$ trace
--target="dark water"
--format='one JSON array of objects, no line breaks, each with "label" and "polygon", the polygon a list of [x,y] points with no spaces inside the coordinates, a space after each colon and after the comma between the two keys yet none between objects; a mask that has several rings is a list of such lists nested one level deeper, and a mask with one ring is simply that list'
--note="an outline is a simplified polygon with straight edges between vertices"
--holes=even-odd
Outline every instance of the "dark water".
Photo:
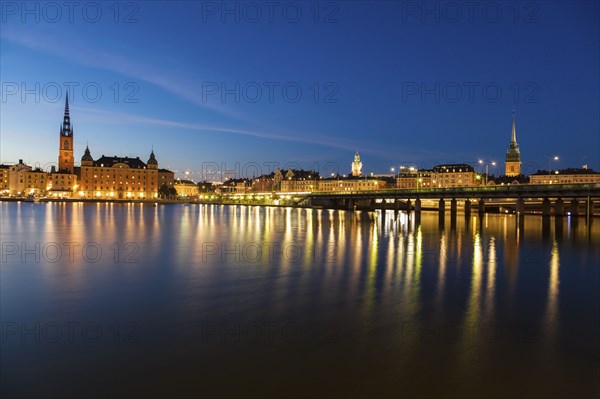
[{"label": "dark water", "polygon": [[2,255],[0,286],[1,333],[1,397],[114,397],[129,396],[210,397],[220,396],[333,397],[597,397],[600,393],[600,273],[600,219],[588,227],[583,219],[549,219],[527,216],[520,227],[513,216],[493,215],[467,220],[461,215],[440,225],[437,214],[423,214],[420,223],[401,214],[395,222],[392,212],[383,220],[380,213],[231,206],[0,203]]}]

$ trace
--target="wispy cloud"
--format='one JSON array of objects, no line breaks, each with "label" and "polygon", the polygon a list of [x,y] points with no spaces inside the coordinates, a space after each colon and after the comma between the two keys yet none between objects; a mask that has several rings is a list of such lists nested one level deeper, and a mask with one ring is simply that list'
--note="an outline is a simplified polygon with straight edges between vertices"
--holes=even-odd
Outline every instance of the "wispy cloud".
[{"label": "wispy cloud", "polygon": [[[187,78],[178,73],[175,80],[172,74],[147,62],[140,62],[124,56],[93,47],[81,38],[57,39],[57,35],[43,35],[34,33],[30,31],[14,31],[7,28],[3,30],[2,38],[16,44],[35,50],[51,54],[85,66],[102,69],[125,76],[150,83],[195,105],[238,120],[244,120],[245,116],[223,103],[203,101],[197,89],[197,79]],[[69,46],[63,45],[68,40]]]},{"label": "wispy cloud", "polygon": [[236,134],[266,139],[273,139],[311,144],[315,144],[347,150],[352,150],[352,146],[346,144],[335,138],[319,138],[304,134],[300,136],[284,136],[276,133],[263,130],[251,130],[225,126],[197,123],[188,123],[158,118],[154,118],[127,113],[110,111],[97,108],[75,107],[73,109],[82,113],[83,116],[87,115],[88,118],[97,118],[98,121],[120,124],[126,123],[177,128],[217,134],[222,133]]}]

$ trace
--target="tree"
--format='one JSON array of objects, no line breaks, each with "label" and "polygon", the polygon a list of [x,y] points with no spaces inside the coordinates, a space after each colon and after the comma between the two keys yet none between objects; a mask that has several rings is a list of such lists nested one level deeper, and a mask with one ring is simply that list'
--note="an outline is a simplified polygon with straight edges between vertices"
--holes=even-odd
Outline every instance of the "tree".
[{"label": "tree", "polygon": [[158,191],[159,197],[163,199],[169,199],[174,197],[178,194],[175,188],[164,183],[165,184],[162,184]]}]

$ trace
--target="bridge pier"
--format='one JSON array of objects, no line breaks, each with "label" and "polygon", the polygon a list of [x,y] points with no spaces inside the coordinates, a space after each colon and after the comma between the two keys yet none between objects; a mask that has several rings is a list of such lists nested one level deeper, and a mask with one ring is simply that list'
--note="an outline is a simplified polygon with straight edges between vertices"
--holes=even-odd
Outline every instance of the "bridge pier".
[{"label": "bridge pier", "polygon": [[355,206],[354,204],[354,200],[352,199],[348,199],[347,202],[347,210],[351,211],[354,210]]},{"label": "bridge pier", "polygon": [[420,198],[416,198],[415,203],[415,213],[421,214],[421,202]]},{"label": "bridge pier", "polygon": [[406,205],[407,213],[410,214],[412,209],[411,199],[407,199]]},{"label": "bridge pier", "polygon": [[375,199],[371,199],[369,205],[369,210],[371,211],[375,211],[376,207],[376,203]]},{"label": "bridge pier", "polygon": [[556,216],[564,216],[565,212],[564,211],[564,202],[560,197],[555,201],[554,214]]},{"label": "bridge pier", "polygon": [[571,202],[570,206],[570,210],[571,216],[579,216],[579,202],[577,198],[574,198]]},{"label": "bridge pier", "polygon": [[515,211],[518,216],[521,216],[524,212],[525,208],[525,204],[523,199],[522,198],[518,198],[516,202]]},{"label": "bridge pier", "polygon": [[481,215],[485,213],[485,202],[483,198],[481,198],[478,203],[478,213]]},{"label": "bridge pier", "polygon": [[450,202],[451,215],[453,215],[455,216],[457,212],[457,200],[454,198],[452,198]]},{"label": "bridge pier", "polygon": [[550,216],[551,214],[551,204],[550,200],[546,197],[545,197],[542,202],[542,216]]},{"label": "bridge pier", "polygon": [[444,216],[445,212],[445,201],[442,197],[439,201],[439,207],[438,212],[439,210],[439,216],[442,217]]},{"label": "bridge pier", "polygon": [[591,196],[588,195],[586,202],[586,222],[589,228],[589,225],[592,219],[593,215],[593,201],[591,197]]},{"label": "bridge pier", "polygon": [[465,216],[466,219],[470,218],[471,210],[471,201],[468,199],[467,199],[464,204],[464,208]]}]

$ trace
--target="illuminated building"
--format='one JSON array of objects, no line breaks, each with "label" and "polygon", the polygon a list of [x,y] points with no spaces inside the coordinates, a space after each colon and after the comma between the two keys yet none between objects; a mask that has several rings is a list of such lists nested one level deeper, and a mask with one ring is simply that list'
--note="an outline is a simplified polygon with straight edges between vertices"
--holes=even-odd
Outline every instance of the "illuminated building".
[{"label": "illuminated building", "polygon": [[478,183],[477,174],[472,166],[465,164],[448,164],[444,165],[439,165],[434,167],[431,176],[431,187],[445,188],[458,187],[471,187],[479,184]]},{"label": "illuminated building", "polygon": [[49,186],[50,180],[50,175],[46,172],[38,168],[28,171],[24,171],[23,175],[24,181],[24,193],[27,195],[35,194],[36,195],[41,195],[45,194]]},{"label": "illuminated building", "polygon": [[158,197],[158,163],[152,151],[146,164],[138,158],[112,156],[108,157],[104,155],[94,161],[87,146],[81,161],[80,176],[80,184],[77,196],[84,198],[121,199],[153,199]]},{"label": "illuminated building", "polygon": [[386,188],[386,181],[382,179],[373,177],[365,177],[361,178],[351,177],[346,178],[333,177],[331,178],[319,180],[318,190],[322,192],[348,192],[357,191],[378,190]]},{"label": "illuminated building", "polygon": [[600,173],[586,168],[578,169],[572,168],[556,171],[540,170],[530,176],[530,184],[581,184],[600,183]]},{"label": "illuminated building", "polygon": [[446,164],[436,166],[431,170],[417,170],[413,168],[403,169],[407,172],[401,172],[396,179],[396,187],[404,189],[437,188],[464,187],[470,187],[479,185],[478,175],[472,166],[465,164]]},{"label": "illuminated building", "polygon": [[7,165],[2,165],[4,164],[0,165],[0,195],[4,196],[9,194],[9,166]]},{"label": "illuminated building", "polygon": [[313,171],[295,170],[291,169],[286,172],[285,177],[280,183],[280,192],[310,192],[317,191],[319,182],[319,176],[318,172]]},{"label": "illuminated building", "polygon": [[8,184],[9,194],[12,196],[21,196],[28,195],[25,192],[25,173],[32,170],[31,166],[24,164],[22,159],[19,159],[19,163],[8,167]]},{"label": "illuminated building", "polygon": [[199,194],[199,190],[197,184],[190,180],[186,180],[176,179],[173,185],[177,192],[177,195],[181,197],[196,198]]}]

